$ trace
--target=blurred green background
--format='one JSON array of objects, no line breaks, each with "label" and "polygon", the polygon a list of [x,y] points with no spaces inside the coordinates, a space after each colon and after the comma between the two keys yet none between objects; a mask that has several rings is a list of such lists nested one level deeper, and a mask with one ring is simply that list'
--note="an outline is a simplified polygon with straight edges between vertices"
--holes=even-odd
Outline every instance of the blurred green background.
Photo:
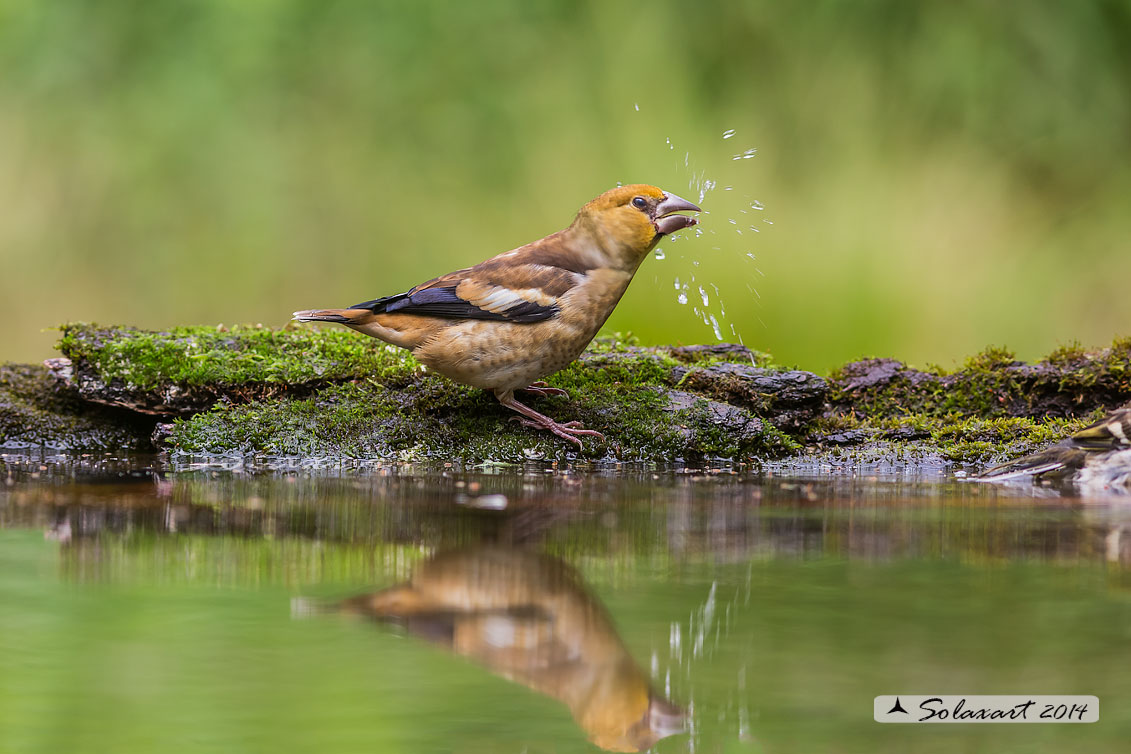
[{"label": "blurred green background", "polygon": [[[779,361],[822,370],[867,353],[948,366],[988,344],[1005,344],[1030,359],[1071,341],[1100,346],[1131,329],[1131,3],[1123,1],[743,2],[303,2],[280,0],[85,2],[0,0],[0,359],[31,360],[50,356],[55,323],[73,319],[145,326],[253,322],[282,326],[294,309],[341,305],[396,291],[565,227],[581,203],[619,182],[650,182],[696,201],[703,192],[703,235],[662,244],[665,259],[648,261],[608,326],[653,343],[714,342],[713,315],[723,336],[774,353]],[[675,279],[688,287],[689,304],[679,302]]]}]

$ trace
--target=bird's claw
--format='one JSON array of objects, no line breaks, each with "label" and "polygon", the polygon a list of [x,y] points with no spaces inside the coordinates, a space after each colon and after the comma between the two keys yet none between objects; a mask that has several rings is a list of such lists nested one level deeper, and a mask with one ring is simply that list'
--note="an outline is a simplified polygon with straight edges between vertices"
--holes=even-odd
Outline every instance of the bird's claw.
[{"label": "bird's claw", "polygon": [[569,399],[569,393],[562,389],[549,387],[545,381],[537,381],[522,389],[522,391],[542,396],[558,396]]},{"label": "bird's claw", "polygon": [[603,443],[605,439],[603,434],[594,430],[583,429],[581,422],[575,421],[560,423],[550,420],[542,422],[519,416],[509,418],[511,422],[515,421],[523,426],[541,430],[548,430],[557,436],[577,444],[580,450],[584,447],[579,437],[583,436],[594,437]]}]

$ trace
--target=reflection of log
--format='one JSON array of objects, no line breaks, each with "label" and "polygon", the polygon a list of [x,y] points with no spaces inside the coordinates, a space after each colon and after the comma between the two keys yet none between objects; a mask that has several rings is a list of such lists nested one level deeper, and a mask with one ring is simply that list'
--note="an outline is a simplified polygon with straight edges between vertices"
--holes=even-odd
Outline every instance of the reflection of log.
[{"label": "reflection of log", "polygon": [[651,747],[659,738],[683,731],[683,711],[653,692],[646,676],[625,648],[603,606],[588,592],[576,571],[558,559],[542,554],[502,548],[483,548],[443,553],[421,565],[408,583],[345,601],[339,606],[343,611],[401,624],[411,633],[440,644],[478,662],[491,671],[565,703],[595,745],[614,751],[639,751]]}]

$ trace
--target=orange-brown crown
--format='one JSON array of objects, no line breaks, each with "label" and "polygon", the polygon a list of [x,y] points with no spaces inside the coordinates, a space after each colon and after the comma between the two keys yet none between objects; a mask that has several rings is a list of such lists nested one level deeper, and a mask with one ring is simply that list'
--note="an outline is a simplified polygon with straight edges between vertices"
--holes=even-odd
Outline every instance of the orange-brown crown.
[{"label": "orange-brown crown", "polygon": [[630,204],[634,197],[641,196],[654,199],[658,201],[663,199],[665,193],[657,187],[645,184],[630,184],[609,190],[587,203],[582,210],[596,211],[610,209]]},{"label": "orange-brown crown", "polygon": [[[591,235],[600,246],[611,256],[615,266],[635,270],[660,237],[652,215],[653,208],[664,199],[664,191],[654,186],[643,184],[634,184],[615,188],[602,194],[589,202],[580,210],[573,226]],[[642,197],[646,203],[643,209],[632,203],[638,197]]]}]

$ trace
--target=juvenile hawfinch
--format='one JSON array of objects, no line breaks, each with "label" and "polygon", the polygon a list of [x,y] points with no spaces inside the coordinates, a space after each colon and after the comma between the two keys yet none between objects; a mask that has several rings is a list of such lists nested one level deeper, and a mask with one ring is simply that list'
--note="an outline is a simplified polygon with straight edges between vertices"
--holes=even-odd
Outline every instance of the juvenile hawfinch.
[{"label": "juvenile hawfinch", "polygon": [[1071,476],[1074,482],[1086,488],[1103,489],[1131,487],[1131,406],[1114,410],[1099,421],[1079,431],[1048,449],[990,468],[975,478],[981,481],[1003,481],[1024,476],[1051,475],[1061,477]]},{"label": "juvenile hawfinch", "polygon": [[581,435],[605,439],[599,432],[582,428],[579,422],[560,423],[517,401],[514,393],[520,389],[537,395],[566,395],[564,391],[546,386],[540,379],[567,366],[583,352],[615,308],[643,260],[663,236],[696,224],[697,219],[675,213],[701,210],[695,204],[653,186],[637,184],[614,188],[584,205],[568,228],[470,267],[419,284],[407,292],[368,301],[343,309],[295,311],[295,320],[336,322],[410,351],[422,364],[458,382],[488,390],[505,406],[519,413],[522,425],[547,430],[582,447]]}]

